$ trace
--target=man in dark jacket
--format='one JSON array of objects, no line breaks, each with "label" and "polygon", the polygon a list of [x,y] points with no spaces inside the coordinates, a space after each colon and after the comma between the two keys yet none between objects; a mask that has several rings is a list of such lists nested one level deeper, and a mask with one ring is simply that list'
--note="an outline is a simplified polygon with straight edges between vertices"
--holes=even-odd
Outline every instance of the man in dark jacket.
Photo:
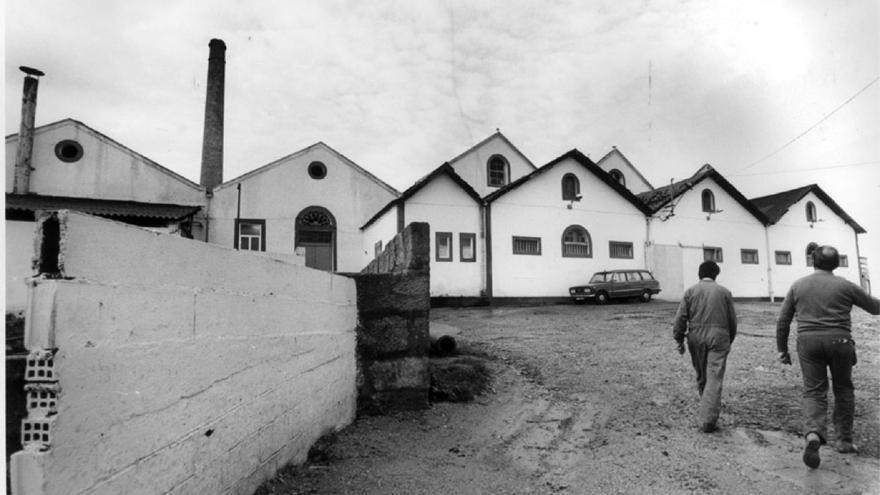
[{"label": "man in dark jacket", "polygon": [[673,336],[678,345],[678,352],[684,355],[684,340],[687,336],[688,347],[696,374],[697,384],[701,399],[699,409],[700,430],[707,433],[717,430],[717,421],[720,414],[722,389],[727,357],[736,335],[737,321],[732,296],[729,290],[714,281],[721,270],[714,261],[706,261],[700,265],[698,272],[701,281],[685,291],[674,319]]},{"label": "man in dark jacket", "polygon": [[828,380],[826,368],[830,368],[834,397],[833,419],[838,442],[837,450],[842,453],[853,453],[857,450],[853,443],[854,390],[852,379],[852,366],[856,364],[855,344],[851,336],[851,309],[854,304],[874,315],[880,314],[880,300],[869,295],[859,286],[831,272],[839,266],[839,254],[833,246],[820,246],[811,253],[815,272],[794,282],[787,293],[777,321],[777,347],[780,363],[791,365],[791,359],[788,350],[788,340],[792,318],[797,317],[797,350],[803,377],[803,407],[806,445],[803,455],[803,462],[812,469],[820,465],[819,448],[827,439],[826,423]]}]

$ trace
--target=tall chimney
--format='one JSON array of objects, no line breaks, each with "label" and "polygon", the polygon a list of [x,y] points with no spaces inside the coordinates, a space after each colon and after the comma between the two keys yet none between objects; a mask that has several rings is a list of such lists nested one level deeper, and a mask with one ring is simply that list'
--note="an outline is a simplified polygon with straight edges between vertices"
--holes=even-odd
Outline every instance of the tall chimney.
[{"label": "tall chimney", "polygon": [[223,177],[223,128],[224,108],[225,58],[226,45],[221,39],[213,39],[208,43],[210,47],[206,93],[205,115],[200,183],[210,192],[218,185],[222,183]]},{"label": "tall chimney", "polygon": [[13,194],[27,194],[29,190],[29,185],[34,137],[35,114],[38,88],[38,77],[43,76],[44,72],[22,65],[19,69],[27,75],[24,80],[20,128],[14,173]]}]

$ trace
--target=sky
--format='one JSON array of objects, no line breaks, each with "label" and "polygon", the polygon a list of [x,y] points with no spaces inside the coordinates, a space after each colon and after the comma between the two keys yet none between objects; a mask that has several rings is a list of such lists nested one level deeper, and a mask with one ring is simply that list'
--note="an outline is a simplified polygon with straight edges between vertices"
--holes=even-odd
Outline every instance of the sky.
[{"label": "sky", "polygon": [[42,70],[36,115],[37,126],[68,118],[76,119],[183,176],[198,183],[209,41],[216,37],[226,42],[225,181],[321,141],[399,190],[499,130],[538,167],[575,147],[597,161],[615,145],[655,187],[686,178],[709,162],[749,199],[816,183],[869,232],[860,236],[861,255],[868,257],[872,273],[880,274],[880,2],[872,0],[602,1],[373,0],[369,1],[154,0],[126,1],[5,0],[5,135],[19,132],[23,64]]}]

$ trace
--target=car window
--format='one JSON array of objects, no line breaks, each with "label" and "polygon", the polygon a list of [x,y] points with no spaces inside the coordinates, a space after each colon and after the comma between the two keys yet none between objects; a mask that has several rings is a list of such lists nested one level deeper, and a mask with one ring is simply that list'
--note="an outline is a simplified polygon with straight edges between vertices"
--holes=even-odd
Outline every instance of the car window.
[{"label": "car window", "polygon": [[600,283],[605,282],[606,278],[605,279],[606,274],[604,273],[595,273],[590,280],[590,283]]},{"label": "car window", "polygon": [[641,277],[639,276],[638,272],[627,272],[627,280],[630,281],[640,281]]},{"label": "car window", "polygon": [[641,276],[643,280],[654,280],[653,276],[649,273],[651,272],[640,272]]},{"label": "car window", "polygon": [[623,282],[625,279],[622,273],[616,272],[614,273],[613,274],[613,282]]}]

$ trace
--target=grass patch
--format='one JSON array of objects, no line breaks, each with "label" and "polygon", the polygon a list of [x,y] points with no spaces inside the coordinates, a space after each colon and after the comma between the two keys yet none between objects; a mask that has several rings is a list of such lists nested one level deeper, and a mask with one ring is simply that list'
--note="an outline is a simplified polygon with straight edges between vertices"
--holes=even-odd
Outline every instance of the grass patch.
[{"label": "grass patch", "polygon": [[475,356],[466,355],[444,358],[432,358],[429,363],[430,382],[429,399],[433,402],[468,402],[488,390],[491,382],[491,374],[483,358]]}]

